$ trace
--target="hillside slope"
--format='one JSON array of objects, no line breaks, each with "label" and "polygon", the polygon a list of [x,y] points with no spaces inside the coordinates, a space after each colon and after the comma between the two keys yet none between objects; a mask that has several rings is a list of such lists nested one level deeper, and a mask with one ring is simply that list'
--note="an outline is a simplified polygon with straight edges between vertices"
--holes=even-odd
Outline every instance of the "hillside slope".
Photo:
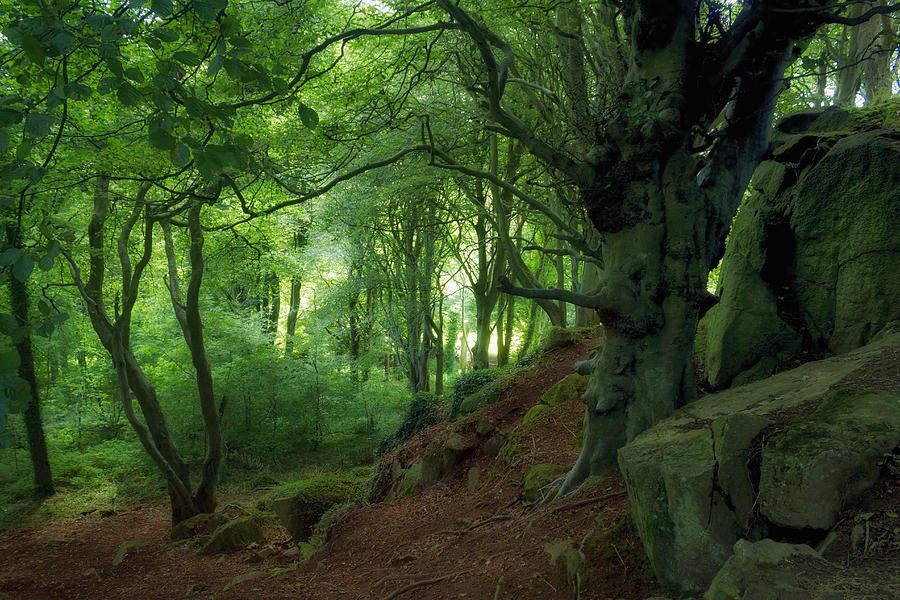
[{"label": "hillside slope", "polygon": [[[545,359],[541,366],[521,372],[496,402],[458,422],[439,424],[421,433],[384,460],[397,460],[404,466],[421,458],[431,441],[444,439],[453,428],[476,442],[443,480],[415,495],[394,501],[353,506],[339,519],[326,545],[298,567],[286,534],[275,526],[270,533],[273,554],[252,563],[257,547],[221,556],[197,556],[182,543],[169,541],[164,507],[135,507],[105,519],[95,514],[0,536],[0,599],[87,598],[122,599],[200,598],[222,600],[246,598],[294,599],[389,598],[441,599],[446,598],[567,598],[606,598],[643,599],[656,589],[640,544],[628,523],[623,482],[613,474],[552,505],[523,502],[522,486],[533,464],[571,465],[576,458],[584,404],[575,396],[552,408],[525,427],[521,421],[543,392],[572,372],[574,361],[585,358],[599,342],[585,339]],[[485,451],[485,443],[501,435],[505,445],[496,457]],[[116,552],[128,541],[144,542],[128,550],[121,561],[113,565]],[[477,436],[473,431],[490,426],[493,435]]]}]

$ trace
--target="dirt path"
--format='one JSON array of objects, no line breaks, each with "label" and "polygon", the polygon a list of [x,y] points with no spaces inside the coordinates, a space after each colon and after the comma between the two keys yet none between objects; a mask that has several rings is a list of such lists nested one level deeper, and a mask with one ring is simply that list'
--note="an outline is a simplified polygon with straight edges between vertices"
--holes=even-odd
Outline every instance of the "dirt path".
[{"label": "dirt path", "polygon": [[[624,487],[616,475],[555,504],[529,507],[518,500],[522,482],[531,465],[543,463],[566,465],[574,463],[584,406],[577,398],[553,409],[534,426],[519,435],[516,455],[499,460],[476,450],[440,483],[413,497],[389,503],[354,506],[340,519],[328,543],[312,559],[299,564],[284,531],[272,530],[270,544],[275,552],[257,564],[250,562],[257,547],[226,555],[200,556],[184,544],[168,541],[168,514],[163,506],[137,506],[105,518],[96,514],[51,523],[0,536],[0,600],[70,599],[146,600],[184,598],[212,600],[247,599],[434,599],[569,598],[580,584],[582,599],[641,599],[652,594],[655,588],[638,540],[627,525]],[[544,367],[522,373],[499,401],[464,421],[464,427],[485,419],[504,434],[513,431],[542,392],[571,371],[574,360],[585,357],[598,343],[588,340],[566,350]],[[588,566],[581,570],[580,583],[552,565],[547,545],[564,540],[582,551]],[[430,429],[407,447],[406,454],[420,453],[431,438],[443,434],[446,424]],[[119,564],[113,564],[117,551],[128,541],[148,543],[131,548]],[[483,475],[483,483],[470,492],[469,478],[473,468]]]}]

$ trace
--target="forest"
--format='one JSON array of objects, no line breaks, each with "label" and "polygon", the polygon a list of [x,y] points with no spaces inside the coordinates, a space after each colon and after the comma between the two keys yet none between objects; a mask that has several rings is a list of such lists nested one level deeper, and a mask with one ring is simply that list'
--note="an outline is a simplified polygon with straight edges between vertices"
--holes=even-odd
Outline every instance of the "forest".
[{"label": "forest", "polygon": [[[473,584],[475,568],[437,561],[415,573],[381,571],[347,586],[348,597],[628,597],[701,593],[741,539],[815,544],[792,533],[840,526],[798,525],[767,504],[759,473],[749,475],[758,495],[749,518],[725,482],[724,503],[739,515],[735,536],[701,538],[728,548],[711,566],[669,574],[660,561],[687,548],[672,507],[674,542],[665,548],[640,495],[684,504],[666,476],[647,484],[635,453],[650,433],[718,391],[870,347],[899,319],[896,164],[900,124],[900,3],[882,0],[0,0],[0,554],[27,547],[34,528],[93,525],[111,549],[103,568],[84,561],[58,589],[37,586],[16,562],[0,563],[0,598],[182,597],[226,598],[339,597],[340,580],[312,585],[341,547],[353,553],[351,522],[398,523],[449,486],[496,492],[490,514],[483,499],[428,534],[460,539],[526,520],[549,575],[504,580],[502,562]],[[247,519],[261,525],[229,555],[216,584],[173,575],[172,589],[122,588],[112,567],[152,553],[142,545],[187,538],[211,555],[211,534]],[[900,352],[895,344],[860,390],[878,396],[878,473],[900,473]],[[855,282],[830,285],[805,256],[828,260],[820,239],[857,253],[878,259]],[[856,135],[873,137],[834,183],[804,192]],[[835,201],[834,228],[811,231],[832,209],[802,200],[837,194],[839,188],[873,200]],[[766,479],[766,437],[789,427],[768,414],[744,441],[757,443]],[[624,570],[615,591],[584,570],[592,562]],[[713,463],[708,524],[725,464],[711,428]],[[885,560],[900,561],[900,522],[884,530]],[[870,551],[869,513],[897,517],[893,504],[842,521],[862,523]],[[752,263],[767,295],[738,280],[740,265]],[[423,542],[385,563],[392,569],[425,555]],[[115,521],[136,531],[116,539],[103,525]],[[48,548],[78,538],[72,532],[49,535]],[[610,505],[598,509],[586,499],[601,488]],[[562,517],[571,507],[592,527]],[[806,291],[800,281],[820,281],[822,290]],[[245,558],[265,568],[244,573]],[[740,220],[761,220],[760,234]],[[740,320],[764,305],[758,321]],[[559,536],[581,544],[553,546]]]}]

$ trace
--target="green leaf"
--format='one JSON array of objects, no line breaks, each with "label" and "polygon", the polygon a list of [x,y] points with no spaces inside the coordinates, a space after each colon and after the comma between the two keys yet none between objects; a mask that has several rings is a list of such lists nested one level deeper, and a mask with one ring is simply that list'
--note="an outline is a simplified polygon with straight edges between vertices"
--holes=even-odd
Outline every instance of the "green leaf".
[{"label": "green leaf", "polygon": [[25,282],[34,270],[35,262],[29,255],[23,255],[17,260],[12,269],[13,275],[18,281]]},{"label": "green leaf", "polygon": [[25,138],[20,144],[17,148],[16,152],[16,156],[17,160],[23,161],[30,156],[32,150],[33,142],[32,138]]},{"label": "green leaf", "polygon": [[217,18],[221,10],[223,10],[227,5],[227,0],[194,0],[193,5],[194,11],[202,18],[206,20],[213,20]]},{"label": "green leaf", "polygon": [[[12,337],[19,328],[18,322],[16,320],[11,314],[5,313],[0,313],[0,330],[4,335]],[[0,359],[0,368],[2,368],[2,359]],[[16,362],[16,369],[18,365]]]},{"label": "green leaf", "polygon": [[100,45],[98,49],[98,53],[103,59],[107,59],[116,58],[120,56],[120,51],[117,45],[110,43],[105,43]]},{"label": "green leaf", "polygon": [[151,0],[151,10],[159,16],[164,18],[169,16],[173,10],[173,0]]},{"label": "green leaf", "polygon": [[221,54],[217,54],[210,60],[207,72],[208,76],[213,77],[217,74],[222,67],[224,63],[224,56]]},{"label": "green leaf", "polygon": [[21,111],[10,108],[0,109],[0,127],[5,127],[19,123],[22,119],[23,115]]},{"label": "green leaf", "polygon": [[179,143],[171,150],[170,155],[173,165],[179,168],[183,167],[189,163],[191,158],[190,149],[183,143]]},{"label": "green leaf", "polygon": [[112,41],[116,41],[119,37],[119,33],[120,29],[118,25],[114,23],[104,26],[101,33],[101,40],[107,42]]},{"label": "green leaf", "polygon": [[50,133],[54,119],[49,115],[38,113],[29,113],[25,120],[24,131],[28,134],[34,137],[41,137]]},{"label": "green leaf", "polygon": [[54,265],[55,259],[55,255],[48,253],[41,258],[38,265],[42,271],[48,271],[52,269]]},{"label": "green leaf", "polygon": [[185,65],[192,66],[197,66],[201,63],[201,59],[196,53],[189,51],[180,51],[173,54],[173,58],[179,62]]},{"label": "green leaf", "polygon": [[319,122],[319,118],[318,114],[315,110],[304,103],[301,102],[298,111],[299,117],[304,126],[310,129],[315,129]]},{"label": "green leaf", "polygon": [[92,89],[88,86],[77,82],[73,82],[65,85],[65,94],[70,100],[79,101],[87,100],[92,94]]},{"label": "green leaf", "polygon": [[4,131],[0,129],[0,155],[5,154],[8,149],[10,139],[8,134]]},{"label": "green leaf", "polygon": [[161,127],[151,127],[149,134],[150,143],[155,147],[161,150],[171,150],[175,147],[176,139],[169,131]]},{"label": "green leaf", "polygon": [[23,252],[20,248],[7,248],[0,256],[0,267],[9,265],[13,264],[22,256]]},{"label": "green leaf", "polygon": [[51,313],[52,309],[48,302],[44,299],[40,299],[37,304],[37,306],[42,315],[47,316]]},{"label": "green leaf", "polygon": [[161,28],[154,31],[155,36],[162,41],[167,43],[171,43],[176,41],[179,39],[179,35],[176,31],[169,29]]},{"label": "green leaf", "polygon": [[22,34],[22,38],[21,45],[27,57],[36,65],[43,65],[46,56],[46,52],[39,40],[35,36],[28,34]]},{"label": "green leaf", "polygon": [[126,77],[138,83],[142,83],[146,80],[140,68],[135,66],[136,67],[130,67],[125,69],[124,74]]},{"label": "green leaf", "polygon": [[111,73],[120,78],[124,77],[124,70],[123,66],[121,62],[118,58],[114,57],[110,57],[105,59],[108,68]]},{"label": "green leaf", "polygon": [[226,71],[231,78],[235,79],[240,79],[243,73],[243,64],[240,60],[233,58],[226,58],[224,62],[224,66]]},{"label": "green leaf", "polygon": [[[0,375],[5,379],[16,376],[20,363],[20,358],[17,351],[9,348],[8,350],[0,351]],[[17,329],[18,326],[14,318],[10,315],[4,313],[3,317],[8,317],[9,320],[4,319],[8,324],[10,319]]]},{"label": "green leaf", "polygon": [[66,30],[61,31],[50,40],[50,43],[59,55],[65,54],[73,45],[75,41],[75,37]]},{"label": "green leaf", "polygon": [[155,106],[164,112],[169,113],[173,111],[175,104],[173,100],[166,95],[159,92],[152,94],[151,99]]},{"label": "green leaf", "polygon": [[99,82],[97,86],[97,92],[102,95],[106,95],[118,89],[122,80],[110,77],[103,77]]},{"label": "green leaf", "polygon": [[123,104],[127,106],[134,106],[140,103],[143,97],[139,90],[129,83],[123,80],[117,91],[117,96],[120,101]]}]

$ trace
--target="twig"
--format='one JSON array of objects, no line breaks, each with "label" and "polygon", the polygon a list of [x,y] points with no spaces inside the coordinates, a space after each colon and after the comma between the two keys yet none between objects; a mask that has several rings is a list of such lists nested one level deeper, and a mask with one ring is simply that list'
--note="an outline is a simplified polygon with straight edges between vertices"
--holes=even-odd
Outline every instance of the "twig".
[{"label": "twig", "polygon": [[454,577],[463,573],[458,573],[454,574],[450,574],[435,578],[414,582],[395,591],[383,599],[386,600],[391,600],[394,598],[398,597],[406,592],[416,588],[437,583],[444,580]]},{"label": "twig", "polygon": [[382,578],[372,585],[372,587],[376,587],[393,580],[404,580],[415,579],[424,575],[420,573],[416,573],[414,574],[395,574],[387,575]]},{"label": "twig", "polygon": [[495,515],[495,516],[476,522],[461,530],[442,530],[435,533],[435,535],[444,534],[454,534],[460,536],[472,530],[494,522],[511,520],[514,518],[509,515]]}]

